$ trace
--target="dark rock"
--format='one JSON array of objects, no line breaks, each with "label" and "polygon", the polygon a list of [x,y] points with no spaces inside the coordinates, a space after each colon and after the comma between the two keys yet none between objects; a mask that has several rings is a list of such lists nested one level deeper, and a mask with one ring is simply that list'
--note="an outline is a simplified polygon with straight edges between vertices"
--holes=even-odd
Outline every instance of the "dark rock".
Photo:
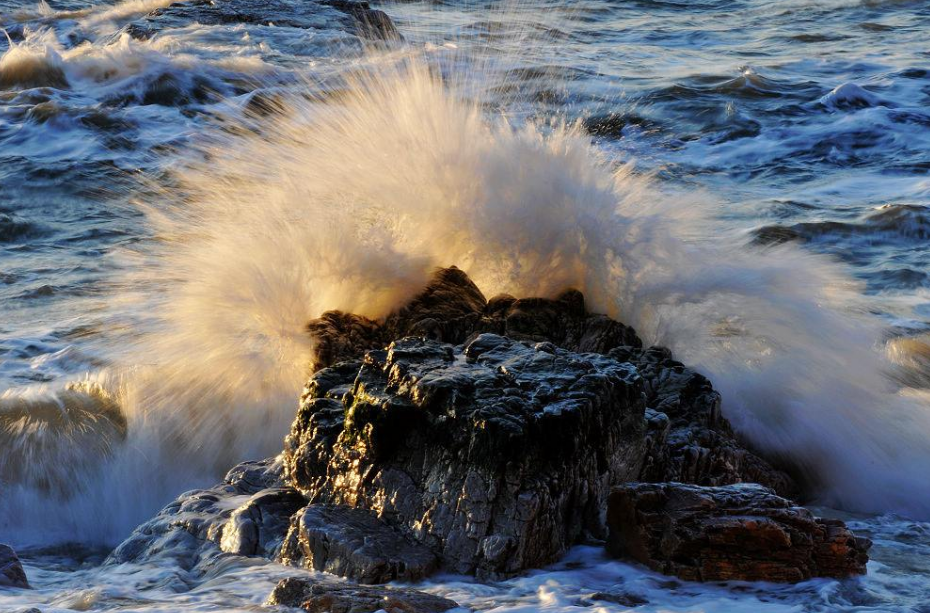
[{"label": "dark rock", "polygon": [[178,76],[168,73],[164,73],[147,85],[141,97],[140,105],[182,106],[194,103],[204,103],[213,98],[215,93],[212,84],[202,77],[186,78],[182,81]]},{"label": "dark rock", "polygon": [[648,600],[636,594],[624,591],[611,591],[607,592],[597,592],[590,595],[585,602],[595,603],[589,601],[597,601],[620,605],[626,607],[634,608],[641,605],[648,604]]},{"label": "dark rock", "polygon": [[389,341],[409,336],[419,336],[456,344],[464,342],[475,331],[494,331],[478,325],[488,303],[480,290],[463,271],[455,267],[438,270],[423,291],[416,296],[405,306],[389,316],[385,322],[382,333]]},{"label": "dark rock", "polygon": [[240,463],[228,471],[224,479],[225,483],[233,488],[237,492],[247,494],[255,494],[265,489],[283,487],[282,474],[283,466],[274,459],[269,458],[261,461],[248,461]]},{"label": "dark rock", "polygon": [[13,549],[7,545],[0,544],[0,587],[25,588],[30,587],[23,567],[17,555]]},{"label": "dark rock", "polygon": [[352,17],[356,27],[356,33],[362,38],[387,41],[401,41],[403,38],[390,18],[385,12],[371,8],[369,2],[362,0],[326,0],[326,4]]},{"label": "dark rock", "polygon": [[154,80],[148,86],[142,96],[141,105],[148,105],[175,106],[186,103],[188,100],[182,87],[177,78],[170,74],[165,73]]},{"label": "dark rock", "polygon": [[392,40],[396,41],[403,40],[403,38],[390,18],[384,11],[372,9],[361,11],[355,11],[350,14],[356,19],[358,25],[357,30],[361,37],[370,39],[391,41]]},{"label": "dark rock", "polygon": [[122,118],[117,118],[111,113],[104,112],[99,110],[92,110],[80,118],[81,123],[88,127],[106,131],[116,131],[123,132],[131,129],[135,127],[133,123]]},{"label": "dark rock", "polygon": [[[309,324],[309,331],[318,345],[317,366],[327,366],[343,360],[359,359],[367,349],[379,349],[398,337],[418,336],[459,345],[486,331],[524,341],[547,342],[571,351],[605,353],[619,361],[633,363],[645,383],[647,429],[645,439],[645,457],[638,481],[678,481],[709,485],[721,485],[740,482],[757,482],[775,489],[780,495],[793,496],[798,492],[792,479],[750,451],[737,440],[727,420],[721,414],[720,397],[706,378],[673,359],[667,348],[655,347],[644,349],[634,330],[605,316],[587,312],[582,294],[570,289],[554,300],[537,298],[517,299],[503,294],[488,301],[463,271],[454,267],[439,270],[426,289],[403,308],[379,322],[359,316],[332,311]],[[321,394],[337,400],[352,387],[345,372],[338,393]],[[331,436],[338,435],[339,424],[330,422]],[[330,405],[331,414],[338,414],[338,408]]]},{"label": "dark rock", "polygon": [[608,113],[600,115],[594,115],[587,117],[582,120],[582,124],[586,131],[593,136],[613,138],[622,138],[624,129],[630,126],[635,126],[643,129],[654,130],[656,127],[655,123],[650,120],[643,117],[621,113]]},{"label": "dark rock", "polygon": [[768,225],[760,228],[754,231],[753,243],[759,245],[777,245],[793,241],[805,242],[806,238],[801,231],[797,228],[789,226],[775,225]]},{"label": "dark rock", "polygon": [[392,341],[409,336],[418,336],[453,344],[463,344],[479,334],[489,332],[520,340],[551,343],[571,351],[604,353],[621,346],[639,348],[642,344],[633,329],[600,314],[591,314],[586,311],[583,294],[572,289],[553,300],[540,298],[517,299],[504,295],[487,300],[465,273],[455,267],[438,270],[425,289],[405,306],[379,322],[360,316],[331,310],[308,324],[308,331],[317,343],[316,367],[324,367],[349,359],[358,359],[368,350],[382,348]]},{"label": "dark rock", "polygon": [[366,350],[382,347],[390,340],[385,340],[387,335],[379,323],[362,316],[335,311],[329,311],[307,324],[307,331],[315,341],[313,370],[333,365],[347,360],[360,358]]},{"label": "dark rock", "polygon": [[154,29],[138,24],[130,24],[125,27],[124,32],[129,35],[133,39],[143,41],[149,40],[155,33]]},{"label": "dark rock", "polygon": [[197,490],[183,494],[152,519],[138,527],[109,557],[110,562],[142,561],[163,557],[174,558],[183,568],[191,568],[211,555],[221,553],[272,558],[278,555],[290,525],[290,518],[307,503],[299,492],[284,486],[280,479],[280,466],[270,459],[263,462],[250,462],[238,465],[229,472],[224,483],[206,490]]},{"label": "dark rock", "polygon": [[746,449],[736,438],[729,423],[721,414],[721,398],[706,378],[672,358],[670,351],[659,346],[643,350],[621,346],[608,354],[615,358],[633,363],[643,380],[646,397],[647,443],[646,457],[639,480],[650,482],[680,482],[704,485],[724,485],[743,482],[758,483],[775,490],[780,496],[793,497],[798,493],[796,485],[790,477]]},{"label": "dark rock", "polygon": [[283,561],[350,578],[366,584],[384,583],[395,580],[415,581],[430,575],[438,566],[438,559],[429,549],[381,521],[366,510],[342,506],[311,504],[293,517],[291,530],[281,554]]},{"label": "dark rock", "polygon": [[373,613],[384,610],[388,613],[441,613],[458,606],[456,602],[423,592],[406,589],[385,588],[330,582],[318,582],[306,579],[289,578],[279,582],[268,599],[268,604],[300,608],[312,613]]},{"label": "dark rock", "polygon": [[545,343],[531,345],[486,333],[462,348],[415,337],[395,342],[385,351],[369,351],[360,367],[340,365],[317,373],[311,380],[285,448],[286,479],[312,500],[370,509],[390,524],[404,528],[438,554],[450,569],[484,576],[499,576],[550,563],[584,535],[605,536],[602,512],[610,484],[635,478],[641,466],[643,417],[642,387],[633,367],[598,354],[576,354]]},{"label": "dark rock", "polygon": [[614,555],[632,558],[660,572],[693,581],[719,581],[730,580],[795,582],[815,577],[845,577],[864,573],[870,541],[854,536],[841,521],[820,519],[762,486],[745,484],[720,487],[702,487],[677,483],[633,483],[616,487],[611,493],[608,506],[609,550]]},{"label": "dark rock", "polygon": [[275,115],[281,115],[285,113],[288,108],[283,95],[272,91],[264,91],[260,90],[253,93],[245,104],[244,110],[246,115],[257,118],[262,118]]}]

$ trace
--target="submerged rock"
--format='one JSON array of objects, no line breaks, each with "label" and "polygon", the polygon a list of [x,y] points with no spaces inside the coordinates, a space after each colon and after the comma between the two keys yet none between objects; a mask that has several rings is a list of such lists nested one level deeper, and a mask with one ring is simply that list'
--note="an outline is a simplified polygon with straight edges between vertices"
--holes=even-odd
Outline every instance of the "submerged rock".
[{"label": "submerged rock", "polygon": [[25,588],[30,587],[23,567],[15,551],[9,545],[0,544],[0,587]]},{"label": "submerged rock", "polygon": [[312,379],[285,448],[286,479],[312,500],[370,509],[387,522],[402,528],[436,552],[449,569],[481,576],[507,575],[555,561],[567,548],[586,535],[605,536],[602,513],[610,484],[636,478],[642,460],[643,391],[634,367],[599,354],[574,354],[548,343],[525,344],[495,334],[483,334],[464,347],[411,337],[394,342],[385,350],[367,352],[360,367],[325,369]]},{"label": "submerged rock", "polygon": [[279,582],[268,599],[268,604],[300,608],[312,613],[373,613],[384,610],[388,613],[441,613],[458,606],[456,602],[423,592],[408,589],[386,588],[363,586],[332,582],[318,582],[307,579],[289,578]]},{"label": "submerged rock", "polygon": [[724,581],[729,580],[795,582],[815,577],[844,577],[865,573],[870,541],[854,536],[841,521],[816,518],[806,509],[797,506],[754,483],[719,487],[701,487],[677,483],[632,483],[616,487],[611,493],[608,507],[609,551],[617,556],[630,557],[660,572],[693,581]]},{"label": "submerged rock", "polygon": [[585,606],[594,606],[599,602],[605,602],[618,605],[625,607],[634,608],[648,603],[648,600],[638,594],[621,590],[612,590],[593,593],[580,602]]}]

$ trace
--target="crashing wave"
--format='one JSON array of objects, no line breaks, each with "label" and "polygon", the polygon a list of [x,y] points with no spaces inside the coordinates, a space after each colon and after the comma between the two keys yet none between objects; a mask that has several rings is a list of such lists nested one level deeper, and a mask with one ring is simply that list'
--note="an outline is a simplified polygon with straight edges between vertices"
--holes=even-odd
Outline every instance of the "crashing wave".
[{"label": "crashing wave", "polygon": [[877,96],[871,92],[856,84],[851,82],[847,82],[838,86],[819,99],[820,104],[829,109],[834,110],[842,110],[854,108],[862,108],[878,106],[885,103]]}]

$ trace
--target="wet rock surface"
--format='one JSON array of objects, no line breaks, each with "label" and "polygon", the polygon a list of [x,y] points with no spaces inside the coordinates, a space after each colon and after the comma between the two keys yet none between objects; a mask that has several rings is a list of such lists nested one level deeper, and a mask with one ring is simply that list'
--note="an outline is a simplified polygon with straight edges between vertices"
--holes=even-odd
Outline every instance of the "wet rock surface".
[{"label": "wet rock surface", "polygon": [[277,556],[289,528],[291,516],[307,503],[299,492],[284,486],[280,479],[280,466],[272,460],[242,463],[230,470],[224,482],[212,488],[185,493],[150,520],[136,529],[133,534],[115,549],[108,560],[114,563],[147,560],[160,557],[171,557],[184,568],[189,569],[213,555],[221,553],[272,558]]},{"label": "wet rock surface", "polygon": [[30,587],[23,567],[15,551],[9,546],[4,544],[0,544],[0,587],[15,588],[28,588]]},{"label": "wet rock surface", "polygon": [[317,343],[317,369],[350,359],[359,359],[368,350],[381,349],[394,340],[410,336],[417,336],[452,344],[463,344],[483,333],[491,333],[522,341],[549,342],[569,351],[605,353],[620,346],[639,348],[643,345],[632,328],[602,315],[587,313],[583,295],[575,290],[568,290],[555,299],[533,298],[518,299],[508,295],[500,295],[488,300],[464,272],[455,267],[438,270],[425,289],[405,306],[379,322],[360,316],[331,310],[308,324],[308,331]]},{"label": "wet rock surface", "polygon": [[323,4],[330,6],[349,15],[353,20],[356,34],[362,38],[372,40],[396,41],[403,40],[403,38],[390,18],[383,10],[372,9],[366,0],[324,0]]},{"label": "wet rock surface", "polygon": [[647,452],[639,480],[650,482],[671,481],[713,486],[745,482],[761,484],[774,490],[781,496],[795,497],[799,489],[790,477],[744,447],[736,438],[731,426],[721,413],[721,398],[708,379],[674,359],[668,349],[660,347],[644,349],[621,347],[609,352],[610,357],[633,364],[642,378],[646,400]]},{"label": "wet rock surface", "polygon": [[[347,577],[364,584],[418,580],[439,569],[493,579],[552,563],[575,543],[610,537],[610,551],[644,562],[656,570],[691,580],[757,579],[794,582],[814,576],[844,576],[863,572],[867,547],[839,522],[820,520],[784,499],[797,489],[791,478],[740,444],[722,413],[720,396],[705,377],[676,361],[665,347],[644,347],[632,328],[586,310],[583,295],[571,289],[554,299],[497,297],[488,301],[460,269],[440,269],[431,283],[405,307],[379,321],[333,310],[307,325],[317,349],[316,361],[280,459],[239,464],[218,487],[186,493],[139,529],[111,555],[111,562],[170,555],[188,569],[215,555],[232,554],[263,557]],[[328,586],[298,589],[302,605],[350,607],[358,593],[375,599],[379,591],[333,592]],[[590,601],[614,601],[615,594],[591,595]]]},{"label": "wet rock surface", "polygon": [[327,368],[312,379],[285,448],[286,478],[310,499],[370,509],[387,522],[404,529],[435,551],[450,570],[487,576],[505,575],[552,562],[584,535],[604,535],[602,514],[610,484],[636,477],[642,457],[643,404],[640,380],[631,366],[597,354],[576,354],[547,343],[525,344],[495,334],[482,334],[464,347],[418,338],[399,339],[384,350],[367,352],[359,369],[337,367],[345,378]]},{"label": "wet rock surface", "polygon": [[493,578],[550,562],[581,538],[605,536],[602,515],[608,486],[629,480],[679,481],[708,485],[756,481],[789,496],[795,489],[792,479],[740,445],[720,410],[720,397],[707,379],[673,359],[667,348],[645,348],[633,329],[603,315],[587,313],[583,295],[570,289],[555,299],[498,297],[488,301],[460,269],[441,269],[424,291],[403,308],[381,321],[333,311],[308,324],[317,344],[320,369],[309,381],[284,454],[287,481],[314,501],[373,509],[384,521],[407,530],[438,554],[446,568]]},{"label": "wet rock surface", "polygon": [[[677,481],[709,485],[722,485],[740,482],[758,482],[789,498],[797,494],[797,487],[790,477],[744,447],[736,438],[728,421],[721,415],[721,398],[706,378],[675,360],[668,349],[661,347],[644,348],[634,329],[603,315],[588,313],[582,293],[570,289],[554,299],[532,298],[517,299],[503,294],[488,301],[463,271],[453,267],[439,270],[427,287],[406,306],[379,322],[334,310],[309,323],[308,330],[317,343],[317,368],[359,359],[370,349],[381,349],[394,340],[408,336],[418,336],[456,345],[466,343],[483,333],[493,333],[518,341],[546,342],[573,352],[606,354],[616,360],[633,364],[642,379],[646,410],[645,451],[640,481]],[[352,383],[342,382],[339,393],[350,390]],[[346,380],[350,376],[344,371],[355,366],[340,365]],[[327,394],[338,400],[338,392]],[[312,380],[310,388],[320,385]]]},{"label": "wet rock surface", "polygon": [[811,512],[754,483],[718,487],[702,487],[677,483],[633,483],[616,487],[611,493],[608,508],[609,539],[608,548],[613,555],[633,558],[657,571],[694,581],[724,581],[729,580],[795,582],[815,577],[846,577],[865,573],[870,541],[854,536],[841,521],[816,518]]},{"label": "wet rock surface", "polygon": [[282,561],[350,578],[365,584],[377,584],[396,580],[413,581],[426,577],[438,568],[438,559],[429,549],[381,521],[366,510],[343,506],[311,504],[293,517],[292,526],[281,555]]},{"label": "wet rock surface", "polygon": [[625,607],[634,608],[648,603],[647,599],[638,594],[621,590],[614,590],[603,592],[596,592],[591,594],[586,598],[581,601],[584,606],[596,606],[600,603],[606,603],[618,605]]},{"label": "wet rock surface", "polygon": [[268,599],[268,604],[300,608],[312,613],[373,613],[384,610],[388,613],[441,613],[458,606],[456,602],[423,592],[407,589],[386,588],[363,586],[332,582],[321,582],[305,579],[289,578],[279,582]]}]

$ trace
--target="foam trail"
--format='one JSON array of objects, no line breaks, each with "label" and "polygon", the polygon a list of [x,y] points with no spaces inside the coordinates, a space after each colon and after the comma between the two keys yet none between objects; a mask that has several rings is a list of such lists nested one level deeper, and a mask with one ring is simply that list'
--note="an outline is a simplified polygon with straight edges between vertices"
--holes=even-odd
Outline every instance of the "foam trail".
[{"label": "foam trail", "polygon": [[[649,341],[669,344],[683,359],[707,371],[724,394],[727,413],[754,445],[798,463],[824,501],[861,511],[896,510],[926,517],[930,510],[930,448],[922,435],[930,425],[926,401],[896,392],[885,376],[881,326],[860,312],[857,289],[832,262],[785,247],[750,253],[731,237],[712,243],[695,239],[708,231],[700,201],[692,196],[664,194],[628,166],[612,167],[575,125],[512,125],[501,117],[488,118],[477,103],[463,101],[459,85],[443,81],[422,57],[383,65],[350,83],[349,94],[336,105],[292,100],[290,114],[263,128],[263,134],[209,148],[207,161],[181,172],[185,206],[158,218],[162,234],[175,239],[160,265],[177,277],[169,317],[211,355],[226,355],[244,343],[262,356],[267,339],[295,337],[306,320],[334,307],[380,317],[418,290],[434,267],[454,264],[464,268],[487,294],[550,295],[570,285],[583,290],[594,308],[633,323]],[[289,363],[299,364],[307,355],[297,352]]]}]

